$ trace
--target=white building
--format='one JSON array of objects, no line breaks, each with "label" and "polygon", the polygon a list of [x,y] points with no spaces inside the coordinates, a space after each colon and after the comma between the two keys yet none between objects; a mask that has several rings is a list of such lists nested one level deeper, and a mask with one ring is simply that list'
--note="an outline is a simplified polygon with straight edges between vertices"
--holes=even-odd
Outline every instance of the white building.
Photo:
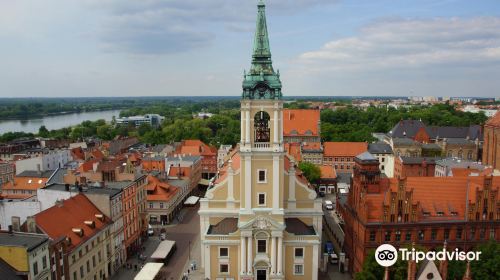
[{"label": "white building", "polygon": [[489,118],[494,116],[498,110],[490,109],[483,109],[477,106],[473,105],[467,105],[463,107],[462,111],[465,112],[477,113],[482,112]]},{"label": "white building", "polygon": [[368,145],[368,150],[374,157],[378,159],[379,163],[379,167],[382,174],[383,172],[387,177],[392,178],[394,175],[394,158],[393,151],[390,145],[382,142],[372,143]]},{"label": "white building", "polygon": [[218,148],[217,165],[218,168],[222,167],[225,161],[225,159],[229,154],[230,150],[231,152],[232,146],[230,145],[221,145],[219,149]]},{"label": "white building", "polygon": [[453,176],[453,169],[469,169],[478,173],[484,170],[487,167],[478,162],[468,161],[455,158],[447,158],[440,160],[436,161],[435,172],[435,177],[444,177]]},{"label": "white building", "polygon": [[72,160],[71,152],[67,149],[62,150],[51,150],[39,156],[27,159],[19,160],[15,162],[16,168],[16,175],[17,175],[25,171],[44,171],[55,170],[62,167],[67,163]]},{"label": "white building", "polygon": [[133,116],[120,118],[116,119],[116,123],[119,125],[126,125],[133,124],[137,127],[138,127],[142,124],[148,124],[152,126],[153,127],[159,127],[165,118],[164,117],[157,114],[147,114],[143,116]]},{"label": "white building", "polygon": [[36,196],[30,198],[22,200],[0,200],[0,229],[7,229],[9,225],[13,225],[15,231],[19,231],[22,224],[26,221],[27,217],[32,216],[41,211],[41,207],[39,202],[36,198]]}]

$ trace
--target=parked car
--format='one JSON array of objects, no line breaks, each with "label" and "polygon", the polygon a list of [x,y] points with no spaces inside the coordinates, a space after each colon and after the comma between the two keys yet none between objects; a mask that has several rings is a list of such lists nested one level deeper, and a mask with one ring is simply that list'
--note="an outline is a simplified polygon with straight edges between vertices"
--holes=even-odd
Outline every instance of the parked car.
[{"label": "parked car", "polygon": [[324,202],[324,206],[326,210],[332,210],[334,209],[334,205],[332,201],[328,200],[325,200]]},{"label": "parked car", "polygon": [[331,253],[330,256],[330,263],[333,264],[337,264],[338,262],[338,257],[335,253]]},{"label": "parked car", "polygon": [[325,192],[321,191],[318,192],[319,197],[324,197],[325,196]]},{"label": "parked car", "polygon": [[150,225],[148,225],[148,232],[147,230],[148,236],[153,236],[154,234],[154,230],[152,226]]}]

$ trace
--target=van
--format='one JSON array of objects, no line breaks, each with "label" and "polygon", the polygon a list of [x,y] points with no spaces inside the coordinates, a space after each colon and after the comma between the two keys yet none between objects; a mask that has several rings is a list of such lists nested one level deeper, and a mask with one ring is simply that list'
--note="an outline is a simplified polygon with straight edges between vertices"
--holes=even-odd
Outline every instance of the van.
[{"label": "van", "polygon": [[333,264],[337,264],[338,262],[338,257],[335,253],[331,253],[330,256],[330,263]]}]

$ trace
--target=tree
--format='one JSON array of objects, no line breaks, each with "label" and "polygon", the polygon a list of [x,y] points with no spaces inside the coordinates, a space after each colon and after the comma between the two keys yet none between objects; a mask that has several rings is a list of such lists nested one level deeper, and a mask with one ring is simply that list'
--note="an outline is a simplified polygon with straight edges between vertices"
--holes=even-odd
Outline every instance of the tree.
[{"label": "tree", "polygon": [[490,240],[489,242],[478,246],[475,250],[481,252],[478,261],[473,261],[470,263],[472,278],[475,279],[483,279],[487,280],[500,279],[500,244],[494,240]]},{"label": "tree", "polygon": [[43,126],[40,126],[39,131],[38,133],[40,137],[47,137],[49,136],[49,132],[45,125],[41,125]]},{"label": "tree", "polygon": [[310,183],[315,184],[318,182],[321,176],[321,172],[319,168],[319,167],[314,164],[307,162],[300,162],[298,167],[303,173]]}]

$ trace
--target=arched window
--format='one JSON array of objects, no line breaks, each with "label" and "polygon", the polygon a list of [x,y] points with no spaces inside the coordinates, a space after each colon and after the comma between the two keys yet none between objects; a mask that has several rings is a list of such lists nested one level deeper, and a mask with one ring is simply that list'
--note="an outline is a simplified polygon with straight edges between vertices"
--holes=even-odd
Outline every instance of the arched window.
[{"label": "arched window", "polygon": [[255,141],[256,142],[270,142],[270,126],[269,128],[270,117],[268,113],[263,111],[259,111],[255,116],[254,119]]},{"label": "arched window", "polygon": [[458,158],[461,159],[462,159],[463,154],[462,150],[459,150],[458,153]]},{"label": "arched window", "polygon": [[469,151],[467,157],[468,160],[472,160],[473,156],[473,155],[472,151]]}]

